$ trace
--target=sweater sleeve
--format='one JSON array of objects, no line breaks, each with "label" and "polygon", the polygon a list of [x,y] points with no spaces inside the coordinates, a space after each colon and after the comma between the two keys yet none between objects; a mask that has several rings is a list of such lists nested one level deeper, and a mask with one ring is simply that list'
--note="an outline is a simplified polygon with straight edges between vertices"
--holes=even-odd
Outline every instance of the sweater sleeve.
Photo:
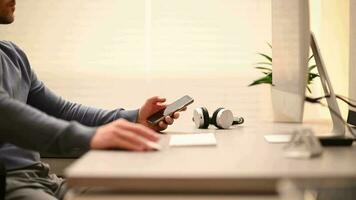
[{"label": "sweater sleeve", "polygon": [[87,126],[99,126],[113,121],[116,119],[123,118],[127,120],[133,122],[137,122],[138,110],[125,110],[121,108],[113,110],[107,110],[90,107],[75,103],[70,102],[58,96],[44,85],[41,81],[38,80],[34,72],[32,72],[31,90],[28,99],[28,104],[29,104],[41,110],[49,115],[62,119],[69,121],[73,120]]},{"label": "sweater sleeve", "polygon": [[12,143],[18,146],[42,152],[59,153],[70,153],[74,151],[85,151],[89,149],[90,141],[95,132],[95,128],[86,127],[76,122],[69,122],[52,117],[30,106],[11,98],[1,86],[0,89],[0,132],[1,130],[0,141]]}]

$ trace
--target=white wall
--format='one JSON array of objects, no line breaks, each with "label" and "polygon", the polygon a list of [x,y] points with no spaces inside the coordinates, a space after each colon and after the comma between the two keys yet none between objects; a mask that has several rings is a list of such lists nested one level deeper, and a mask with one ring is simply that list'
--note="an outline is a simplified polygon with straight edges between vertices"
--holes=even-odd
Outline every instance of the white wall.
[{"label": "white wall", "polygon": [[[328,71],[333,86],[336,93],[341,95],[348,96],[349,62],[349,52],[350,42],[349,38],[350,32],[349,26],[350,20],[350,0],[322,0],[322,23],[321,30],[322,30],[320,39],[321,43],[321,51],[323,55],[326,67]],[[346,114],[348,110],[348,106],[341,102],[339,104],[344,117],[346,118]],[[324,115],[329,116],[326,112]]]},{"label": "white wall", "polygon": [[[60,68],[64,70],[109,71],[126,75],[134,75],[147,71],[144,67],[150,67],[150,72],[166,74],[198,74],[202,73],[209,74],[218,72],[235,71],[241,68],[249,68],[256,58],[254,53],[260,50],[268,49],[266,42],[270,41],[270,1],[262,0],[249,1],[237,0],[134,0],[129,1],[121,0],[103,0],[99,1],[81,0],[66,1],[46,0],[29,0],[17,2],[16,21],[13,25],[1,27],[0,37],[4,39],[13,40],[25,49],[31,59],[34,68],[41,72],[51,72]],[[151,62],[148,66],[145,59],[145,54],[149,54]],[[150,51],[146,51],[146,40],[150,40]],[[147,13],[148,9],[144,4],[151,5],[151,14]],[[150,36],[146,37],[149,30]],[[150,17],[150,21],[144,20]]]},{"label": "white wall", "polygon": [[[194,81],[195,86],[204,87],[208,78],[225,80],[227,76],[236,79],[235,91],[226,91],[222,96],[233,95],[240,99],[239,90],[244,88],[254,79],[260,76],[260,72],[253,68],[256,62],[261,61],[256,52],[271,53],[267,43],[271,41],[271,0],[117,0],[102,0],[98,1],[86,0],[28,0],[17,1],[16,20],[13,25],[1,25],[0,38],[13,41],[26,51],[34,69],[48,86],[67,99],[91,105],[109,108],[118,106],[137,107],[145,97],[157,94],[173,98],[179,95],[171,91],[182,90],[179,85],[170,87],[168,83],[155,81],[162,77],[167,77],[169,81],[179,82],[188,77]],[[347,81],[339,81],[347,78],[347,65],[343,62],[346,58],[343,49],[347,42],[344,27],[345,22],[344,10],[349,0],[312,0],[311,5],[311,19],[312,29],[327,47],[331,41],[331,48],[323,52],[333,82],[338,93],[344,93]],[[263,92],[269,93],[268,87],[259,86]],[[335,48],[340,55],[332,58]],[[316,85],[314,94],[318,94],[320,87]],[[214,86],[221,88],[224,84]],[[188,94],[190,88],[185,88]],[[307,105],[306,112],[310,110]],[[163,89],[162,84],[167,84]],[[330,29],[336,29],[333,33]]]},{"label": "white wall", "polygon": [[[349,94],[350,98],[355,99],[356,99],[356,50],[356,0],[350,0],[350,36],[349,34],[350,42],[350,46],[349,66],[350,64],[349,71]],[[356,108],[349,107],[351,108],[348,109],[355,111],[356,111]]]},{"label": "white wall", "polygon": [[[155,94],[160,94],[169,96],[174,94],[164,91],[157,91],[158,84],[154,83],[156,77],[169,77],[175,80],[186,77],[196,77],[197,82],[209,77],[213,78],[229,76],[235,76],[246,77],[240,87],[245,87],[255,78],[260,76],[259,72],[253,69],[254,63],[260,61],[256,51],[270,52],[267,42],[271,41],[270,0],[256,0],[252,1],[236,0],[106,0],[95,1],[87,0],[28,0],[26,1],[17,1],[16,14],[16,20],[14,24],[0,27],[0,38],[13,41],[26,51],[33,67],[37,72],[42,80],[51,88],[68,99],[102,107],[114,107],[118,105],[133,106],[142,101],[142,96],[149,96]],[[140,94],[131,91],[140,88]],[[252,77],[246,79],[247,74]]]}]

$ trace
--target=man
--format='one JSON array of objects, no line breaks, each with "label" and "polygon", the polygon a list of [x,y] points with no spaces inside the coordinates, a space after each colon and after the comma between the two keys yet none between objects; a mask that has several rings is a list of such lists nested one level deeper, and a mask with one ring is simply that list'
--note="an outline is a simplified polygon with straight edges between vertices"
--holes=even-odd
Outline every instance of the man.
[{"label": "man", "polygon": [[[137,151],[148,151],[153,149],[148,143],[159,141],[159,136],[155,131],[165,130],[175,119],[179,117],[179,113],[174,113],[172,117],[167,117],[156,126],[150,126],[146,121],[147,117],[164,107],[165,98],[153,97],[147,100],[140,109],[128,111],[120,109],[110,111],[92,108],[66,101],[61,98],[48,89],[37,77],[30,65],[24,52],[11,42],[0,41],[0,160],[5,166],[7,172],[6,179],[6,199],[33,199],[37,200],[62,199],[65,192],[65,181],[52,174],[48,173],[48,166],[39,160],[39,152],[61,153],[84,152],[90,149],[121,149]],[[14,20],[15,0],[0,0],[0,24],[11,24]]]}]

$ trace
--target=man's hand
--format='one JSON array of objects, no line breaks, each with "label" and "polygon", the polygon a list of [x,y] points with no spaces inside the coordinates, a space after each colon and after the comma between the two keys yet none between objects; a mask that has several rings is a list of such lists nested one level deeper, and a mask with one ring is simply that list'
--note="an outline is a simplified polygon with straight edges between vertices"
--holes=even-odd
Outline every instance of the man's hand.
[{"label": "man's hand", "polygon": [[93,149],[122,149],[136,151],[140,151],[155,150],[147,143],[152,142],[157,142],[160,138],[159,134],[148,128],[140,124],[132,123],[128,121],[123,119],[119,119],[110,123],[106,125],[100,126],[97,130],[91,141],[90,146]]},{"label": "man's hand", "polygon": [[[169,124],[170,125],[173,124],[174,120],[175,119],[179,118],[179,112],[175,112],[172,116],[168,116],[162,121],[157,124],[159,125],[152,125],[147,122],[147,118],[156,112],[160,110],[165,108],[167,106],[163,103],[167,100],[163,98],[155,96],[156,97],[149,98],[140,109],[138,118],[137,122],[150,128],[157,131],[161,131],[167,128]],[[181,110],[185,110],[185,107],[184,109]]]}]

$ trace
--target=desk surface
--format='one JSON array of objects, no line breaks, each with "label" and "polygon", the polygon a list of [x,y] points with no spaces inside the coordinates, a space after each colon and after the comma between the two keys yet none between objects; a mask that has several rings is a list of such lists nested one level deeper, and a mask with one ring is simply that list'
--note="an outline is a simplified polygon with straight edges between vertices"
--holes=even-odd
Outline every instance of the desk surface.
[{"label": "desk surface", "polygon": [[[266,94],[266,88],[248,88],[236,79],[228,79],[222,82],[215,80],[204,82],[205,86],[196,83],[191,85],[183,85],[177,88],[177,92],[181,93],[188,88],[190,93],[195,95],[195,105],[190,106],[174,126],[170,127],[167,131],[170,134],[199,133],[212,132],[216,134],[217,146],[213,147],[175,147],[167,148],[162,151],[143,153],[119,151],[90,151],[66,170],[69,186],[104,186],[118,188],[123,191],[161,192],[168,191],[176,192],[183,191],[210,191],[225,192],[246,191],[250,192],[255,190],[264,192],[269,191],[274,191],[276,183],[279,179],[291,178],[356,178],[356,146],[349,147],[325,148],[322,156],[313,159],[301,160],[285,158],[283,154],[283,144],[270,144],[265,141],[263,136],[267,134],[288,134],[295,129],[304,126],[310,126],[318,133],[326,132],[331,130],[330,123],[319,120],[311,121],[313,114],[302,124],[273,123],[270,106],[269,98]],[[211,112],[213,107],[225,106],[230,109],[238,116],[240,112],[245,118],[245,124],[228,130],[218,130],[212,127],[207,130],[196,130],[191,121],[192,108],[205,104]],[[307,107],[306,113],[312,111]],[[182,81],[187,84],[192,82]]]},{"label": "desk surface", "polygon": [[[156,152],[143,153],[116,151],[91,151],[69,168],[66,172],[70,186],[113,186],[125,191],[165,191],[172,191],[207,190],[217,190],[226,192],[239,190],[244,191],[251,189],[261,191],[270,191],[274,189],[276,181],[283,178],[356,178],[356,146],[349,147],[325,148],[321,157],[310,159],[288,159],[283,156],[283,144],[268,144],[262,136],[269,133],[287,133],[291,130],[301,126],[300,124],[275,124],[261,121],[258,126],[247,123],[243,126],[234,128],[230,130],[207,130],[199,132],[215,132],[218,145],[214,147],[168,147],[162,151]],[[318,131],[328,126],[320,123]]]}]

